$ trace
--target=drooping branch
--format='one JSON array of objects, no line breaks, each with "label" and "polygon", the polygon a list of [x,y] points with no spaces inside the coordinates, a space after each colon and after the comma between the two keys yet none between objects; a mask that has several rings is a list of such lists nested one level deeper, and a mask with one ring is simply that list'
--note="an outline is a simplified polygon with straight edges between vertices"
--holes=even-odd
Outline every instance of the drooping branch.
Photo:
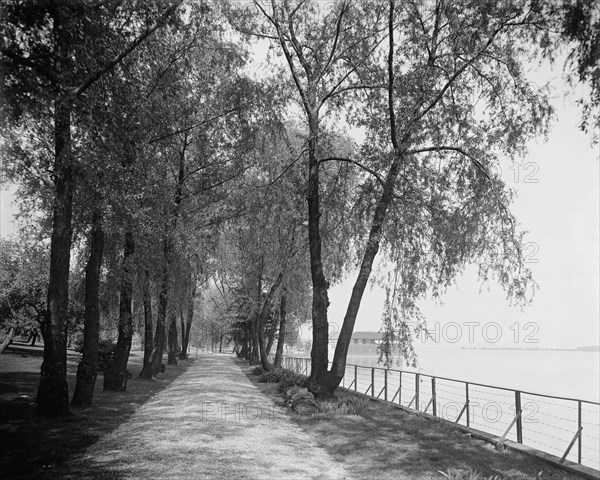
[{"label": "drooping branch", "polygon": [[[441,145],[443,146],[431,146],[410,150],[405,152],[406,155],[430,152],[451,151],[456,152],[469,159],[475,166],[485,177],[489,183],[492,191],[501,209],[504,213],[508,214],[508,208],[501,200],[495,188],[493,180],[483,164],[474,156],[470,154],[460,147]],[[511,215],[507,215],[508,220],[512,223]]]},{"label": "drooping branch", "polygon": [[357,161],[348,158],[340,157],[328,157],[320,160],[319,159],[319,163],[322,163],[330,161],[339,161],[349,163],[357,166],[370,174],[375,177],[382,187],[385,185],[384,179],[376,172],[372,169],[364,165]]}]

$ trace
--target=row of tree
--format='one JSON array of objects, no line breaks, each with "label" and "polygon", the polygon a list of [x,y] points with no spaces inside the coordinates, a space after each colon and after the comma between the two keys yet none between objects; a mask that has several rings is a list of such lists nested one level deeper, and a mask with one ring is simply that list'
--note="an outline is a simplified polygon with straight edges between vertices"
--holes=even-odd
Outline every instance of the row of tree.
[{"label": "row of tree", "polygon": [[[84,343],[73,404],[90,404],[97,373],[100,317],[117,317],[118,341],[113,359],[104,375],[105,389],[124,389],[133,332],[133,301],[142,306],[144,318],[144,379],[161,371],[165,349],[170,363],[177,362],[179,333],[185,359],[198,287],[206,289],[218,315],[231,324],[242,355],[270,370],[269,354],[277,335],[283,340],[288,316],[295,324],[312,317],[311,390],[328,396],[335,391],[344,373],[349,344],[365,287],[373,277],[384,282],[388,292],[383,324],[385,357],[398,342],[406,353],[415,332],[407,324],[424,325],[417,303],[426,296],[439,297],[469,263],[478,263],[481,280],[495,279],[517,303],[529,302],[535,285],[524,262],[523,233],[508,207],[513,194],[497,174],[499,162],[524,154],[527,141],[547,132],[552,113],[546,89],[533,87],[526,76],[526,63],[553,55],[570,40],[576,41],[570,59],[597,99],[600,81],[597,74],[598,22],[591,0],[544,5],[528,0],[504,2],[454,1],[414,2],[376,1],[223,3],[207,2],[69,2],[13,0],[2,3],[1,47],[4,97],[2,133],[5,176],[19,186],[24,236],[46,242],[49,252],[46,301],[38,316],[44,338],[44,359],[37,401],[41,415],[63,416],[69,412],[66,354],[73,256],[83,268]],[[328,288],[351,270],[357,275],[333,358],[329,368]],[[593,102],[584,102],[584,128],[598,119]],[[259,53],[267,49],[266,71],[256,72]],[[360,144],[348,139],[348,129],[360,133]]]}]

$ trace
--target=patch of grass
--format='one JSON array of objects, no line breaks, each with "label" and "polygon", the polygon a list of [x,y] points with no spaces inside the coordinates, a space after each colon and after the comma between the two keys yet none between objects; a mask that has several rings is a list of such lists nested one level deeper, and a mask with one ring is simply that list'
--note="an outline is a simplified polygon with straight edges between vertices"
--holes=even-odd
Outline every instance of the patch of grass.
[{"label": "patch of grass", "polygon": [[486,477],[484,477],[475,470],[469,469],[453,469],[449,468],[446,472],[440,471],[439,472],[443,477],[449,480],[501,480],[501,477],[497,475]]},{"label": "patch of grass", "polygon": [[341,398],[321,400],[317,402],[320,410],[320,416],[324,417],[347,416],[360,416],[365,412],[371,402],[369,398],[366,397],[362,398],[355,396],[346,396]]}]

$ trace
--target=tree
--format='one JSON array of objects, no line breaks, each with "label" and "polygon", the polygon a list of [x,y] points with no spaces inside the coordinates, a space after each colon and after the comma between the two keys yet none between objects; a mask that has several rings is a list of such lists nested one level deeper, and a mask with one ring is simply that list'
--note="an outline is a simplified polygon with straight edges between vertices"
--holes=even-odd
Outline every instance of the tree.
[{"label": "tree", "polygon": [[[551,111],[543,91],[532,90],[523,73],[522,62],[527,58],[528,46],[541,19],[526,3],[481,4],[469,1],[402,4],[338,2],[327,10],[318,12],[315,3],[305,2],[277,4],[273,0],[270,11],[255,2],[267,24],[257,34],[273,39],[284,57],[301,103],[309,132],[306,156],[309,236],[313,293],[313,333],[310,387],[317,394],[332,395],[344,374],[349,343],[363,294],[380,248],[391,266],[390,315],[383,320],[388,339],[410,321],[422,321],[416,302],[426,294],[439,296],[467,264],[480,262],[480,279],[495,278],[515,301],[527,302],[534,282],[523,262],[522,237],[507,206],[512,193],[493,171],[501,154],[511,157],[523,153],[526,140],[545,131]],[[324,269],[321,235],[320,168],[327,162],[344,162],[359,168],[364,176],[360,190],[354,240],[359,270],[340,333],[330,371],[328,367],[328,283]],[[366,139],[360,151],[360,160],[342,155],[324,155],[320,150],[323,111],[343,114],[347,122],[366,129]]]},{"label": "tree", "polygon": [[[3,6],[5,22],[2,34],[3,67],[7,67],[8,72],[5,78],[10,101],[17,106],[20,97],[30,95],[54,115],[54,162],[53,168],[54,186],[53,222],[51,243],[50,266],[43,363],[37,399],[39,413],[48,416],[66,416],[69,412],[68,388],[66,380],[66,335],[70,254],[72,234],[73,185],[76,177],[72,152],[72,117],[76,104],[97,81],[111,70],[157,29],[164,25],[179,4],[170,5],[155,17],[147,10],[149,22],[140,21],[144,16],[127,20],[121,33],[112,29],[115,14],[123,14],[126,19],[129,13],[120,9],[117,2],[109,2],[91,7],[53,3],[42,5],[14,2]],[[123,45],[119,53],[111,57],[106,57],[107,44]]]},{"label": "tree", "polygon": [[15,335],[35,337],[39,328],[43,328],[44,310],[44,291],[47,280],[44,273],[47,262],[47,253],[43,247],[23,241],[2,240],[0,242],[0,327],[7,332],[0,348],[0,355],[10,343]]}]

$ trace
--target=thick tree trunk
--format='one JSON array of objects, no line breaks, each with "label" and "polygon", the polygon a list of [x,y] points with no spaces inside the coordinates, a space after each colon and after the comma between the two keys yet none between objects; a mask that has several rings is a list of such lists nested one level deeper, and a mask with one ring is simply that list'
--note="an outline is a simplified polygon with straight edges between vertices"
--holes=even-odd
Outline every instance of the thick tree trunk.
[{"label": "thick tree trunk", "polygon": [[[66,350],[70,257],[72,234],[73,178],[71,151],[71,99],[62,95],[55,101],[55,154],[54,175],[55,183],[52,232],[50,251],[50,271],[44,332],[44,356],[37,396],[38,413],[44,416],[59,417],[69,415],[69,397],[66,376],[67,359]],[[57,15],[55,21],[55,47],[56,55],[62,63],[69,55],[69,34]],[[64,10],[57,7],[57,11]]]},{"label": "thick tree trunk", "polygon": [[164,372],[164,367],[162,363],[166,337],[165,332],[166,320],[168,305],[168,299],[170,279],[170,268],[173,246],[171,240],[167,233],[163,241],[163,255],[162,278],[158,301],[158,310],[155,336],[149,366],[145,365],[139,377],[146,379],[151,379],[153,375]]},{"label": "thick tree trunk", "polygon": [[319,385],[326,385],[328,370],[328,325],[327,310],[329,305],[328,292],[329,285],[324,274],[322,258],[322,242],[320,232],[319,164],[317,156],[319,125],[318,112],[316,104],[315,92],[309,92],[311,109],[307,112],[309,121],[309,153],[308,190],[308,220],[310,261],[313,290],[312,313],[313,332],[311,356],[311,373],[309,381],[309,389],[315,393],[320,394],[322,389]]},{"label": "thick tree trunk", "polygon": [[[143,286],[142,288],[144,315],[144,356],[142,373],[147,369],[152,370],[151,361],[151,357],[154,343],[153,334],[152,304],[150,290],[150,271],[146,268],[144,272]],[[141,372],[139,376],[143,376]]]},{"label": "thick tree trunk", "polygon": [[394,44],[393,27],[393,17],[394,3],[390,2],[389,22],[388,81],[388,101],[391,142],[393,146],[395,154],[385,179],[382,193],[378,201],[373,218],[369,235],[358,276],[355,282],[335,350],[331,371],[323,375],[318,382],[317,393],[332,395],[342,379],[345,372],[347,355],[351,338],[362,297],[372,270],[372,266],[379,249],[383,231],[383,227],[389,206],[393,197],[394,186],[398,176],[402,159],[400,146],[396,136],[396,123],[393,105],[394,76],[393,67],[393,48]]},{"label": "thick tree trunk", "polygon": [[114,355],[108,367],[104,373],[104,390],[125,391],[128,378],[131,376],[127,369],[127,365],[130,351],[133,331],[132,313],[133,273],[132,262],[135,251],[135,243],[132,231],[128,231],[125,235],[123,265],[123,276],[121,284],[120,303],[119,328],[117,344]]},{"label": "thick tree trunk", "polygon": [[177,365],[177,350],[178,346],[177,329],[177,317],[175,312],[171,312],[170,317],[168,335],[168,356],[167,365]]},{"label": "thick tree trunk", "polygon": [[280,309],[279,330],[278,339],[274,361],[274,365],[276,368],[280,368],[282,364],[283,351],[284,347],[285,340],[286,326],[287,304],[287,290],[288,289],[284,288],[281,295],[280,304]]},{"label": "thick tree trunk", "polygon": [[90,253],[85,272],[85,300],[83,353],[82,358],[78,366],[76,384],[72,402],[72,406],[85,407],[91,406],[98,368],[98,349],[100,322],[99,295],[100,280],[104,241],[104,233],[102,229],[100,215],[95,212],[91,234]]}]

